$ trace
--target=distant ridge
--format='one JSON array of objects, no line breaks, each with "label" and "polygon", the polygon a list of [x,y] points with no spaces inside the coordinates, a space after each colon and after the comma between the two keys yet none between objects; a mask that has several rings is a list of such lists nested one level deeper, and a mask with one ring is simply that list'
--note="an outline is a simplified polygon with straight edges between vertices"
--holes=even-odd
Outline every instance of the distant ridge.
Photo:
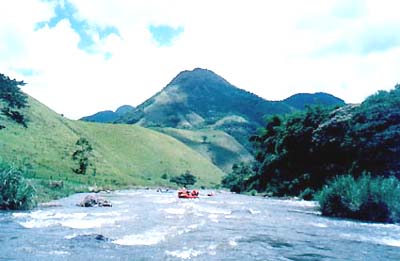
[{"label": "distant ridge", "polygon": [[330,94],[322,92],[318,92],[313,94],[307,93],[301,93],[293,95],[283,101],[283,102],[296,109],[301,110],[305,109],[306,106],[319,105],[329,105],[327,106],[336,105],[343,105],[346,103],[341,99],[336,97]]},{"label": "distant ridge", "polygon": [[89,116],[82,117],[80,120],[91,122],[107,123],[111,123],[115,121],[119,118],[126,113],[133,112],[135,109],[135,107],[128,105],[124,105],[120,107],[115,111],[116,112],[110,110],[102,111]]}]

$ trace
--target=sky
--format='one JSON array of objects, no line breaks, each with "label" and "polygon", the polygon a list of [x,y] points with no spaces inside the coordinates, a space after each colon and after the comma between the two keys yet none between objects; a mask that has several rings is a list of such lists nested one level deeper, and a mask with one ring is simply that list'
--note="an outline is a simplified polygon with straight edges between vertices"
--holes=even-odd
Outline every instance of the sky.
[{"label": "sky", "polygon": [[299,92],[328,92],[350,103],[357,103],[379,90],[390,90],[400,81],[400,3],[395,0],[283,0],[279,1],[263,0],[95,0],[0,0],[0,73],[25,81],[24,91],[57,112],[73,120],[103,110],[114,110],[125,104],[137,106],[167,85],[179,72],[199,67],[214,71],[234,85],[269,100],[281,100]]}]

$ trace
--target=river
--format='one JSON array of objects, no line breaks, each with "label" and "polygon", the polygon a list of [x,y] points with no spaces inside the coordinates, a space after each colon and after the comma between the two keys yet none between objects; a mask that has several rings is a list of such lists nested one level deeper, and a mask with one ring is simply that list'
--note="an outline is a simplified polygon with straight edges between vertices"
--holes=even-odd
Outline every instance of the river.
[{"label": "river", "polygon": [[0,211],[0,260],[193,260],[379,260],[400,260],[400,226],[392,224],[378,224],[322,217],[316,209],[316,204],[312,202],[261,198],[221,192],[211,197],[201,196],[197,199],[178,199],[175,193],[161,193],[151,190],[128,190],[100,194],[114,204],[112,208],[84,208],[75,206],[86,194],[78,194],[57,201],[62,207],[40,208],[31,211],[17,212]]}]

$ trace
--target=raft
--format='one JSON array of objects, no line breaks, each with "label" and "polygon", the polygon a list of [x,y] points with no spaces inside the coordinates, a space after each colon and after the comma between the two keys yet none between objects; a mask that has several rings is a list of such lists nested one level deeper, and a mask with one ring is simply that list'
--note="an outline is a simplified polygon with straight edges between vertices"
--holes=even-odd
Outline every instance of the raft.
[{"label": "raft", "polygon": [[178,198],[198,198],[199,196],[199,191],[195,190],[191,191],[191,192],[187,190],[179,190],[178,193]]}]

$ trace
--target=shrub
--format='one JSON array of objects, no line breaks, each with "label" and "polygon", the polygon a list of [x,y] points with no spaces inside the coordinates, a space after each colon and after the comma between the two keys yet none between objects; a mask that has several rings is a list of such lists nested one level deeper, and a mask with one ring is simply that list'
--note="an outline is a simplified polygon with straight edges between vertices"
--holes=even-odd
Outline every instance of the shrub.
[{"label": "shrub", "polygon": [[242,162],[242,163],[238,164],[234,164],[232,167],[232,172],[224,176],[221,183],[223,187],[228,188],[229,188],[231,192],[234,192],[239,193],[247,191],[252,187],[250,183],[251,183],[251,179],[254,175],[254,171],[252,170],[251,166]]},{"label": "shrub", "polygon": [[254,189],[251,189],[253,190],[249,191],[249,193],[251,196],[255,196],[259,193]]},{"label": "shrub", "polygon": [[189,185],[194,185],[197,181],[197,179],[193,174],[192,175],[190,171],[186,171],[185,173],[179,176],[175,176],[170,178],[170,182],[176,183],[178,186],[182,186],[186,187]]},{"label": "shrub", "polygon": [[76,163],[78,165],[77,167],[72,169],[76,174],[80,174],[85,175],[89,167],[93,167],[94,168],[92,163],[91,162],[93,148],[89,142],[86,138],[79,138],[75,144],[77,147],[76,151],[72,154],[72,158]]},{"label": "shrub", "polygon": [[26,210],[31,208],[36,205],[35,196],[36,192],[34,188],[24,179],[22,171],[13,167],[9,166],[5,164],[0,164],[0,209],[11,210]]},{"label": "shrub", "polygon": [[385,178],[381,177],[373,178],[369,175],[364,174],[357,180],[353,177],[349,175],[341,176],[337,177],[325,187],[317,196],[322,214],[326,216],[340,217],[379,222],[400,222],[400,183],[398,179],[394,177]]}]

